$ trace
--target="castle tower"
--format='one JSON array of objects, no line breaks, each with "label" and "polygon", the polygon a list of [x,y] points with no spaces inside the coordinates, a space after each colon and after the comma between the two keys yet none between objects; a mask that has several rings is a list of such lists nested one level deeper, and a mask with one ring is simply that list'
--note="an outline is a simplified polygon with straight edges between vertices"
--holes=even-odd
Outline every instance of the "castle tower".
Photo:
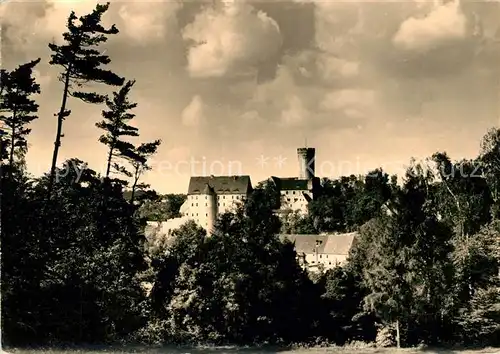
[{"label": "castle tower", "polygon": [[307,179],[309,180],[315,177],[315,148],[297,148],[297,152],[299,163],[300,173],[299,175],[300,179]]},{"label": "castle tower", "polygon": [[210,236],[214,230],[215,224],[217,219],[218,211],[217,196],[213,188],[206,182],[204,189],[202,193],[206,198],[206,209],[207,223],[206,228],[207,232],[207,236]]}]

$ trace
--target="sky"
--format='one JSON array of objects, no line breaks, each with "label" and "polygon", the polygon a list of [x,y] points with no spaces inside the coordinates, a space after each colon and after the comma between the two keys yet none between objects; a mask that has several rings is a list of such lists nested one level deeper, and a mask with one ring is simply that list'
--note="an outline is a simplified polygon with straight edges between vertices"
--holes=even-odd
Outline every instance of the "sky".
[{"label": "sky", "polygon": [[[305,145],[316,148],[316,175],[324,177],[364,173],[381,166],[389,173],[402,174],[411,157],[424,158],[438,151],[446,151],[453,159],[472,158],[478,155],[480,140],[487,130],[499,125],[500,69],[500,2],[469,0],[441,1],[406,0],[396,1],[360,1],[270,0],[258,2],[248,0],[218,1],[111,1],[111,6],[104,18],[105,25],[115,24],[120,31],[102,47],[112,60],[110,68],[127,79],[136,79],[130,98],[138,104],[132,124],[139,128],[141,135],[137,143],[161,139],[162,144],[144,180],[160,193],[186,193],[190,175],[221,175],[250,174],[253,184],[271,176],[297,176],[299,171],[296,149]],[[5,1],[0,7],[0,20],[2,27],[1,61],[4,68],[11,69],[29,60],[42,57],[36,73],[43,92],[37,97],[40,118],[33,123],[27,162],[29,171],[36,175],[46,172],[50,165],[56,126],[54,114],[61,104],[62,85],[57,78],[59,68],[49,66],[49,41],[61,42],[66,20],[72,9],[80,16],[90,12],[97,2],[90,0]],[[105,171],[106,148],[97,141],[102,132],[94,124],[101,119],[102,106],[84,104],[73,99],[68,102],[73,114],[64,123],[62,144],[58,162],[77,156],[98,171]],[[119,88],[102,88],[110,92]]]}]

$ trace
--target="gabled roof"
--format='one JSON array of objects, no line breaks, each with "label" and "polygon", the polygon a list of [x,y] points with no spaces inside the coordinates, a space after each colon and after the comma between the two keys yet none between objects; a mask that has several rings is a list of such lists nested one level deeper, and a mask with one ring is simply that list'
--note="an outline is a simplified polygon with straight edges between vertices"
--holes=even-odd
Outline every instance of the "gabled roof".
[{"label": "gabled roof", "polygon": [[248,194],[252,188],[250,176],[246,175],[240,176],[197,176],[191,177],[188,190],[188,194],[203,194],[207,184],[218,194]]},{"label": "gabled roof", "polygon": [[[295,243],[295,249],[297,253],[304,253],[309,254],[315,252],[315,248],[319,254],[323,254],[348,255],[356,239],[357,233],[353,232],[354,233],[320,235],[308,234],[283,234],[279,236],[281,240],[287,239],[294,243]],[[318,240],[318,246],[316,246]]]}]

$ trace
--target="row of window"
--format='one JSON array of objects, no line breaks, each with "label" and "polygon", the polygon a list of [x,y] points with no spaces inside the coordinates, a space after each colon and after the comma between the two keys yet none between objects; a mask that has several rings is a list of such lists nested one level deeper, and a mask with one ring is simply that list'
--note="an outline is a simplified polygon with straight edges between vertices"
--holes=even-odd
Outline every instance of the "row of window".
[{"label": "row of window", "polygon": [[[232,200],[236,199],[239,200],[240,198],[240,196],[242,200],[243,198],[242,196],[238,195],[230,195],[226,196],[229,197],[226,199],[232,199]],[[198,200],[198,195],[192,195],[187,198]],[[225,199],[226,195],[221,195],[223,196],[218,195],[217,198],[220,199]],[[205,195],[205,199],[208,199],[208,196]],[[230,197],[232,198],[229,198]]]},{"label": "row of window", "polygon": [[[192,207],[198,207],[198,203],[192,203]],[[208,205],[208,203],[205,203],[206,208]],[[227,203],[222,203],[223,206],[227,205],[225,204]],[[218,206],[221,206],[221,203],[218,203]],[[229,206],[229,203],[228,204]]]}]

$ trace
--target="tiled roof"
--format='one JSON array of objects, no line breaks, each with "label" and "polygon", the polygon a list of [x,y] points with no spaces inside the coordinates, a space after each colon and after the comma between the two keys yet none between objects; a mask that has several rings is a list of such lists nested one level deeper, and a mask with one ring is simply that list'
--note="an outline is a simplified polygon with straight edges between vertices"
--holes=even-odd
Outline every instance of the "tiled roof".
[{"label": "tiled roof", "polygon": [[308,180],[304,179],[294,178],[295,177],[289,178],[281,178],[272,176],[271,178],[276,185],[279,190],[308,190]]},{"label": "tiled roof", "polygon": [[280,235],[281,240],[287,239],[296,244],[295,245],[296,253],[304,253],[308,254],[313,253],[316,248],[316,241],[320,241],[317,248],[318,253],[323,254],[348,255],[348,254],[356,239],[357,233],[353,232],[353,233],[321,235],[305,234],[284,234]]},{"label": "tiled roof", "polygon": [[252,190],[250,176],[246,175],[241,176],[197,176],[191,177],[188,190],[188,194],[202,194],[205,189],[207,184],[218,194],[241,194],[248,193]]}]

